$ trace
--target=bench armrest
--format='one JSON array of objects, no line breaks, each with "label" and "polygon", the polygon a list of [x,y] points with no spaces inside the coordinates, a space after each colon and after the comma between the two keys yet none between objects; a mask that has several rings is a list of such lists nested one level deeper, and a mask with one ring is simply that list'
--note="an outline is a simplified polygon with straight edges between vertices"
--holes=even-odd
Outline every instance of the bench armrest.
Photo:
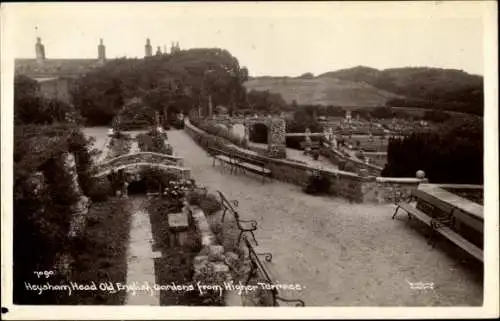
[{"label": "bench armrest", "polygon": [[253,228],[257,228],[257,222],[254,220],[249,220],[239,219],[238,221],[241,223],[250,223],[252,227]]}]

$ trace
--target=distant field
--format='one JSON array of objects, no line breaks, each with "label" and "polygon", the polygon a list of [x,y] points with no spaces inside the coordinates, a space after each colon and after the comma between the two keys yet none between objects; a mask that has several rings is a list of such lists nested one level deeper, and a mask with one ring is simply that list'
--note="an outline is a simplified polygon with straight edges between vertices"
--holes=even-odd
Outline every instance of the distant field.
[{"label": "distant field", "polygon": [[372,107],[384,105],[388,99],[399,97],[398,95],[382,90],[376,88],[366,83],[353,82],[329,77],[309,79],[285,78],[256,78],[248,81],[244,84],[247,90],[268,90],[275,93],[280,93],[288,104],[294,100],[300,105],[312,104],[345,106]]}]

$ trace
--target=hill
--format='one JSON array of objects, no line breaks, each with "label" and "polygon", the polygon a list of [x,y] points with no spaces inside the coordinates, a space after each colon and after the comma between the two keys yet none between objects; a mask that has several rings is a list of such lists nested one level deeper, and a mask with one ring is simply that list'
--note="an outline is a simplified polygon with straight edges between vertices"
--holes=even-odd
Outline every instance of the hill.
[{"label": "hill", "polygon": [[267,90],[274,92],[281,93],[286,101],[290,102],[295,99],[298,104],[310,104],[372,107],[381,105],[449,110],[482,115],[483,111],[483,77],[469,74],[461,70],[420,67],[395,68],[382,70],[361,66],[324,73],[316,77],[255,77],[244,84],[247,89]]},{"label": "hill", "polygon": [[389,99],[400,98],[404,97],[374,87],[369,84],[330,77],[316,77],[310,78],[302,77],[298,78],[284,77],[258,77],[245,82],[244,86],[249,90],[258,90],[262,91],[267,90],[271,92],[281,94],[287,103],[291,104],[294,99],[300,105],[310,105],[314,104],[323,105],[350,106],[369,107],[384,105]]}]

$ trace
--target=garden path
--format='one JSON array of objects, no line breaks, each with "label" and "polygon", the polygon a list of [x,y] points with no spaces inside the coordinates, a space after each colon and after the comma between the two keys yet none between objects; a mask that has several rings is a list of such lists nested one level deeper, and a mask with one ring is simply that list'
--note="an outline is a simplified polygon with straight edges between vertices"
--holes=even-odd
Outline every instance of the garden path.
[{"label": "garden path", "polygon": [[[260,245],[273,253],[273,269],[281,283],[299,283],[304,290],[286,293],[287,297],[304,299],[308,306],[466,306],[482,304],[482,277],[439,247],[433,249],[427,245],[425,235],[401,220],[391,220],[394,205],[351,204],[340,198],[310,196],[302,192],[299,187],[276,181],[262,184],[260,179],[247,175],[233,175],[222,172],[218,166],[214,167],[207,154],[182,130],[168,131],[169,142],[191,170],[192,175],[199,184],[207,186],[210,192],[221,190],[231,199],[239,200],[239,210],[244,219],[255,219],[259,225],[256,235]],[[408,282],[434,282],[434,290],[412,290]]]},{"label": "garden path", "polygon": [[[153,240],[151,225],[149,215],[146,211],[145,206],[147,199],[144,197],[131,196],[130,200],[132,207],[132,218],[129,242],[127,254],[127,280],[126,284],[139,287],[147,283],[152,288],[156,281],[154,263],[154,259],[160,255],[152,250]],[[143,291],[139,290],[134,293],[133,291],[127,292],[126,305],[151,305],[155,306],[160,304],[159,295],[159,291]]]},{"label": "garden path", "polygon": [[95,148],[102,152],[96,157],[96,161],[98,162],[103,159],[104,159],[108,152],[108,133],[109,127],[83,127],[82,130],[86,137],[94,137],[95,141],[93,145],[94,149]]}]

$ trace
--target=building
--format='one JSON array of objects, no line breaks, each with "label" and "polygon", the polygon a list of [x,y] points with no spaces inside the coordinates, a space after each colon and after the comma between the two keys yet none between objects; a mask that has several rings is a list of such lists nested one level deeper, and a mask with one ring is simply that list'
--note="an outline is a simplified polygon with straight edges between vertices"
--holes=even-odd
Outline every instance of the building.
[{"label": "building", "polygon": [[[70,104],[70,91],[76,79],[89,72],[100,67],[108,61],[106,57],[106,48],[101,38],[97,47],[97,57],[92,59],[53,59],[47,58],[45,48],[42,42],[41,38],[37,37],[35,47],[35,58],[21,59],[15,59],[15,74],[24,75],[37,81],[41,92],[45,97],[59,99]],[[145,52],[145,57],[152,57],[152,47],[149,39],[146,39]],[[178,42],[173,51],[175,52],[179,50]]]}]

